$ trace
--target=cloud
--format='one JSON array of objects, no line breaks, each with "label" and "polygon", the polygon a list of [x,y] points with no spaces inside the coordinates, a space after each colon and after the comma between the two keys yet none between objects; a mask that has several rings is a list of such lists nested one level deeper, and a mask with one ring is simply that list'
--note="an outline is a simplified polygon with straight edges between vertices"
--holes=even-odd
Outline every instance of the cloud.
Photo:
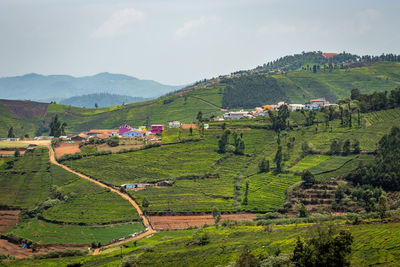
[{"label": "cloud", "polygon": [[210,20],[203,16],[200,17],[200,18],[192,20],[187,20],[189,21],[184,22],[184,24],[176,30],[174,35],[175,37],[175,39],[180,39],[187,34],[195,29],[200,27],[205,24]]},{"label": "cloud", "polygon": [[93,37],[110,37],[119,35],[123,33],[126,29],[128,25],[134,22],[140,21],[144,19],[144,14],[140,11],[136,9],[132,8],[125,8],[114,13],[93,33]]},{"label": "cloud", "polygon": [[258,29],[258,34],[262,35],[275,34],[288,34],[292,33],[296,31],[296,27],[292,25],[280,23],[281,22],[272,22],[268,24],[263,26]]},{"label": "cloud", "polygon": [[378,10],[374,9],[367,9],[357,13],[356,18],[357,22],[356,23],[357,30],[359,34],[364,34],[368,32],[372,29],[374,22],[380,18],[380,13]]}]

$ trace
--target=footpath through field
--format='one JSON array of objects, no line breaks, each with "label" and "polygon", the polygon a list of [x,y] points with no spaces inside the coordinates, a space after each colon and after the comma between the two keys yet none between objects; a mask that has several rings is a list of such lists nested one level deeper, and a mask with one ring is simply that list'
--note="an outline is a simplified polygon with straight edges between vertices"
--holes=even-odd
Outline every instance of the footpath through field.
[{"label": "footpath through field", "polygon": [[[55,154],[51,146],[48,145],[50,162],[53,164],[58,166],[84,179],[94,183],[104,188],[108,188],[110,191],[119,195],[130,202],[132,206],[134,206],[142,220],[145,226],[148,230],[145,232],[134,237],[129,238],[122,241],[110,244],[102,247],[102,248],[106,248],[119,245],[138,239],[145,237],[156,232],[151,225],[146,216],[144,216],[142,211],[137,203],[127,195],[123,193],[116,189],[106,185],[94,179],[77,172],[62,164],[58,163],[55,157]],[[100,249],[96,249],[93,254],[94,255],[99,254]]]}]

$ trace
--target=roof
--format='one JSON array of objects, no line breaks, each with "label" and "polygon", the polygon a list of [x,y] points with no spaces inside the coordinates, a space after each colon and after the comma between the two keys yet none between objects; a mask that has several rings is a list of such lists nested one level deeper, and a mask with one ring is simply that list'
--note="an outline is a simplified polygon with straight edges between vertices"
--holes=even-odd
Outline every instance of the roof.
[{"label": "roof", "polygon": [[322,55],[326,58],[331,58],[337,55],[337,53],[322,53]]},{"label": "roof", "polygon": [[160,127],[160,126],[164,127],[164,125],[162,124],[155,124],[151,125],[152,127],[157,126],[155,127]]},{"label": "roof", "polygon": [[324,98],[320,98],[316,99],[310,100],[310,102],[323,102],[327,100]]}]

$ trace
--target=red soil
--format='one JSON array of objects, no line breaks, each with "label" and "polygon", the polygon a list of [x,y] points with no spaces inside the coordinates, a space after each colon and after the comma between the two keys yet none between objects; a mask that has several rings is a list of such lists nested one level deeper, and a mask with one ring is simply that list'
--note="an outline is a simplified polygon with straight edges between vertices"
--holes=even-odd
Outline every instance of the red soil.
[{"label": "red soil", "polygon": [[25,248],[21,245],[14,244],[9,242],[6,240],[0,239],[0,254],[8,255],[13,256],[17,258],[21,258],[30,257],[36,255],[45,254],[49,252],[50,251],[56,250],[75,249],[80,249],[84,250],[88,248],[88,246],[87,245],[77,244],[56,244],[41,246],[34,252],[32,252],[32,249]]},{"label": "red soil", "polygon": [[55,150],[57,158],[60,158],[62,155],[67,154],[73,154],[77,152],[81,152],[81,149],[79,148],[79,144],[78,142],[70,143],[66,143],[62,142],[60,145],[55,148]]},{"label": "red soil", "polygon": [[[15,150],[0,150],[0,157],[6,157],[10,155],[14,155],[15,154]],[[25,151],[20,151],[20,155],[24,155],[25,153]]]},{"label": "red soil", "polygon": [[[215,224],[212,215],[194,215],[192,216],[148,216],[153,226],[157,230],[166,230],[179,229],[183,229],[191,227],[200,227],[206,224],[211,225]],[[220,222],[222,222],[227,219],[232,220],[250,220],[255,218],[257,214],[242,213],[244,214],[230,214],[222,215]]]}]

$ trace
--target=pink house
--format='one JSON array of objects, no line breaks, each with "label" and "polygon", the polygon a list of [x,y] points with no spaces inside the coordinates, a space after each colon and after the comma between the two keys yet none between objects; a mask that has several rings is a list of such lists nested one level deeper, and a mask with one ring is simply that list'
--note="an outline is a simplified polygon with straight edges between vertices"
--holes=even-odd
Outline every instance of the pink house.
[{"label": "pink house", "polygon": [[119,136],[121,136],[125,133],[131,131],[132,127],[128,125],[125,124],[125,125],[120,126],[119,131]]},{"label": "pink house", "polygon": [[160,124],[161,125],[152,125],[151,132],[155,134],[160,133],[162,133],[164,129],[164,125]]}]

